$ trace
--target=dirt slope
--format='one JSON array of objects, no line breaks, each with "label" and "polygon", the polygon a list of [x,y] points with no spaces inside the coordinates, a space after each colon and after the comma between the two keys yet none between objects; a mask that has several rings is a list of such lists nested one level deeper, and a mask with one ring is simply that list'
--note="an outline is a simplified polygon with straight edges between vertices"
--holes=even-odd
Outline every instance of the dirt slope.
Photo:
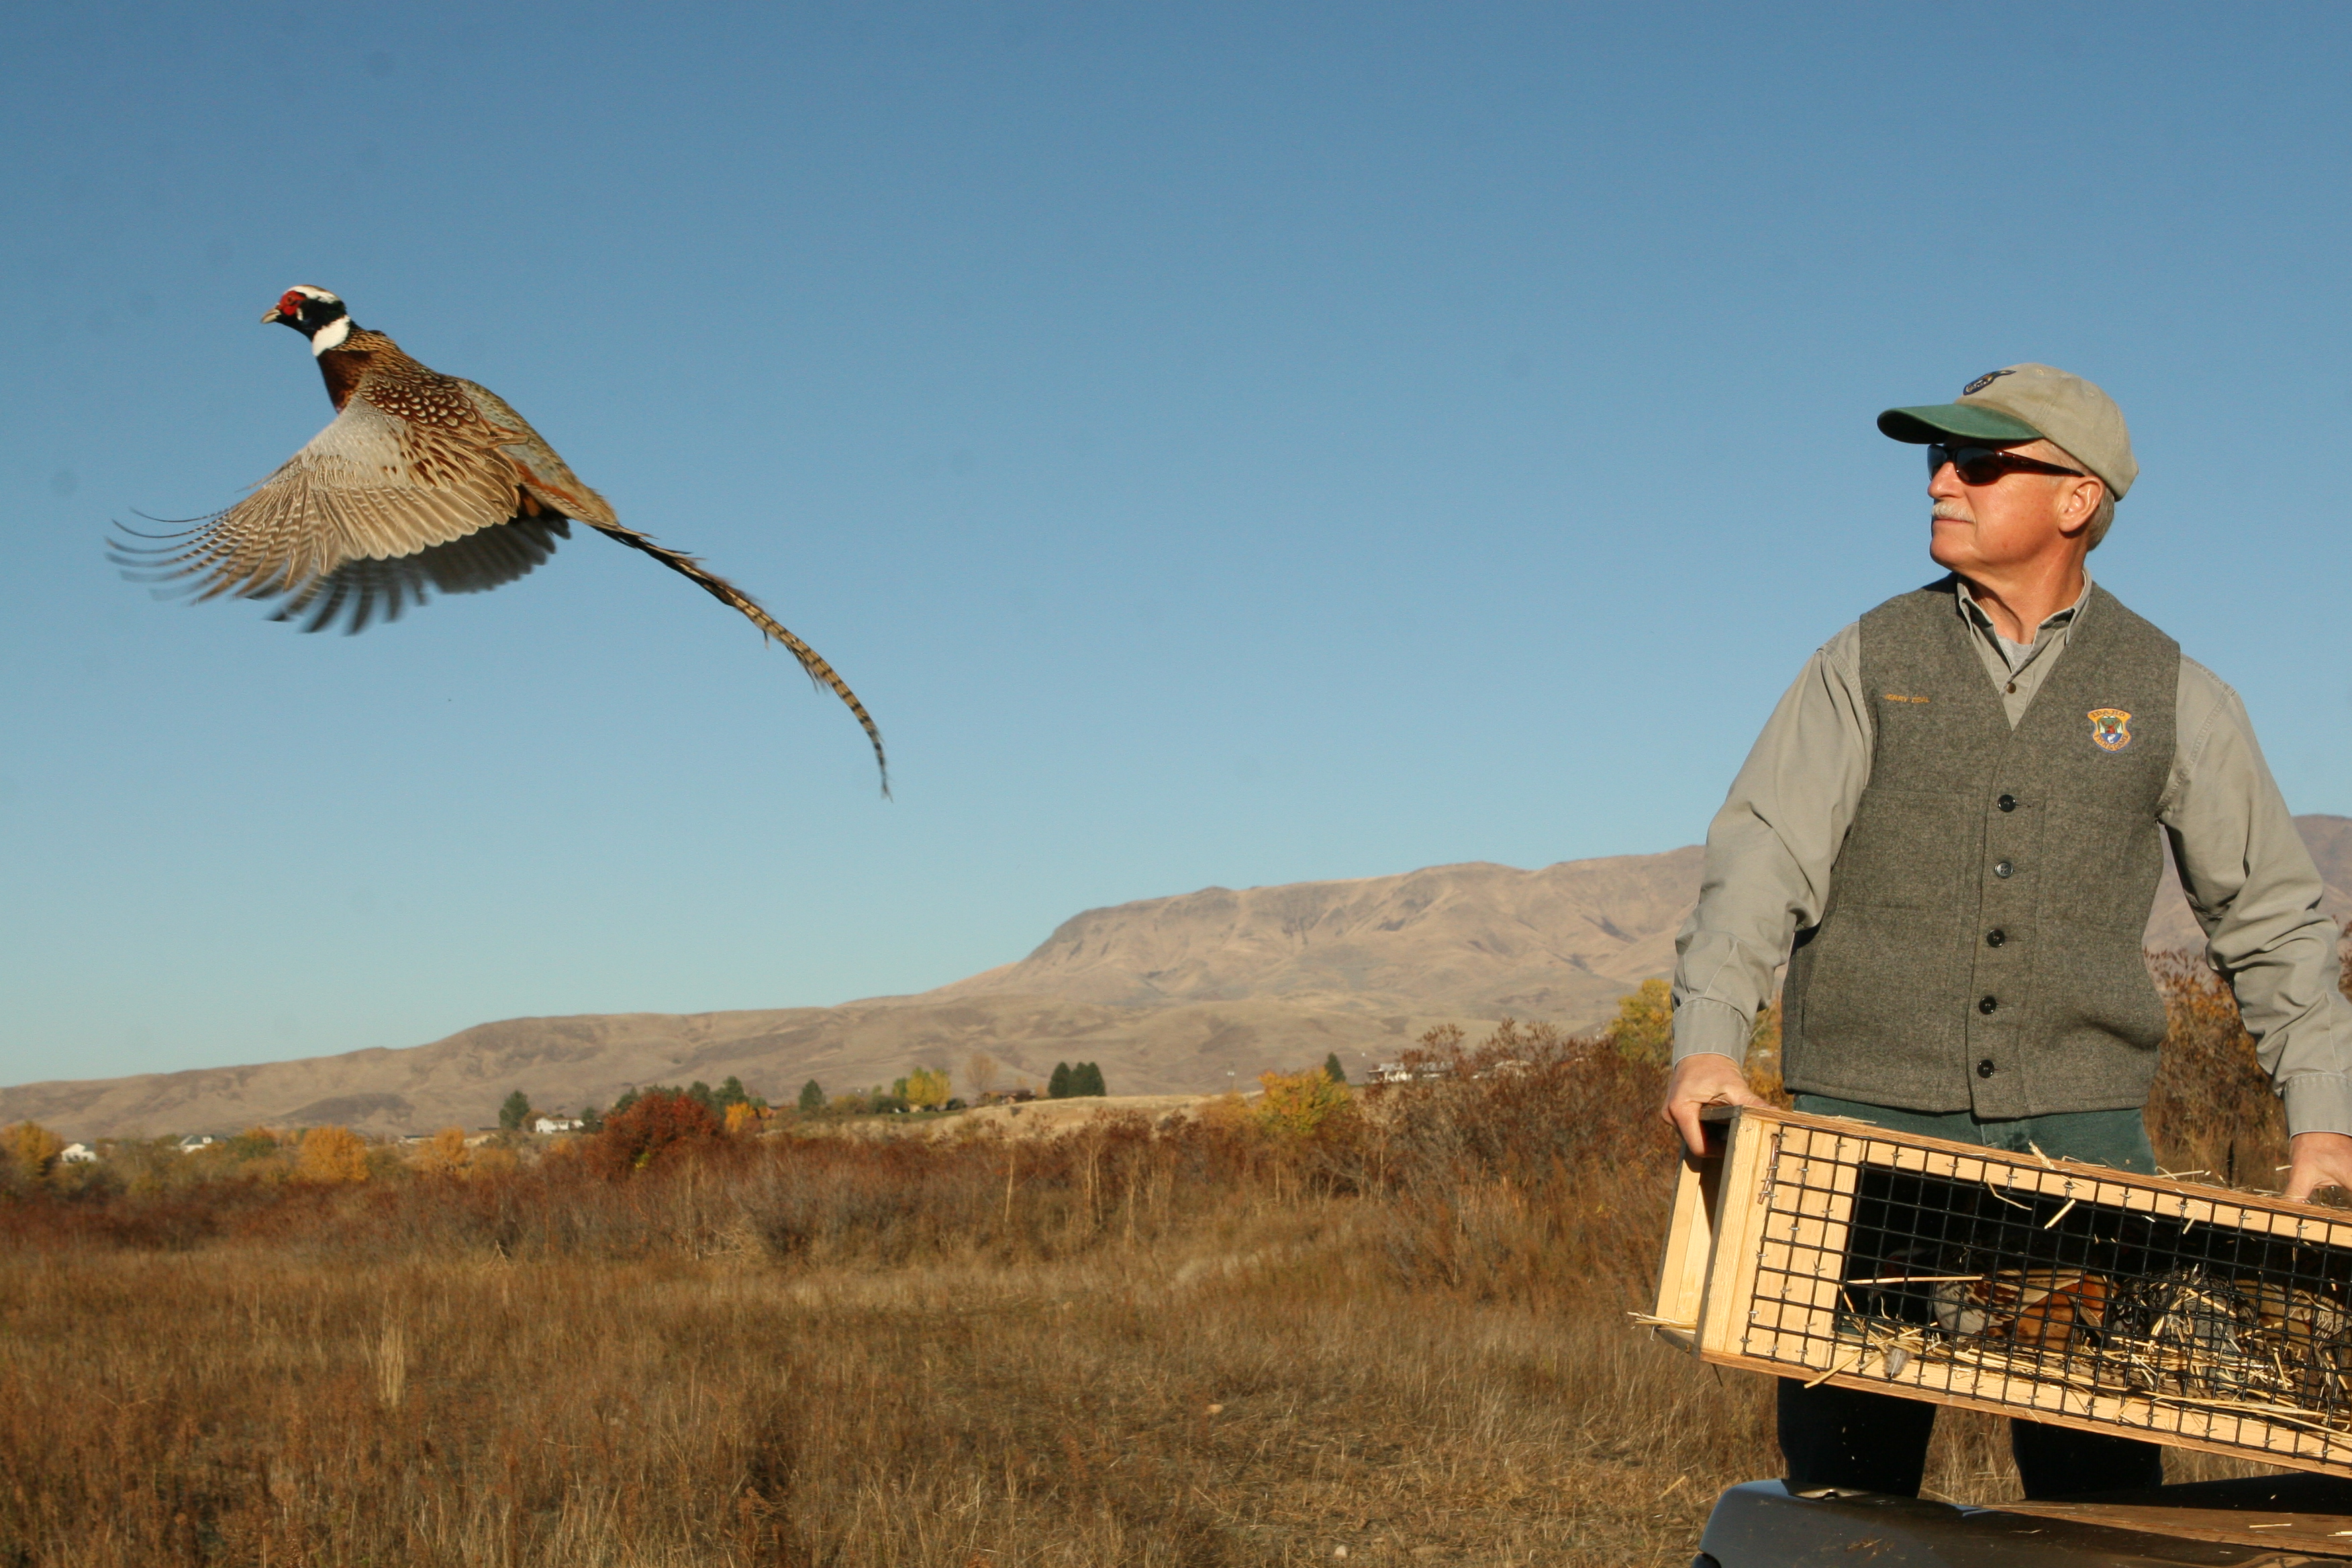
[{"label": "dirt slope", "polygon": [[[512,1019],[478,1026],[429,1045],[266,1064],[0,1089],[0,1123],[31,1116],[74,1138],[343,1122],[374,1134],[486,1124],[512,1088],[546,1109],[609,1102],[631,1085],[737,1077],[771,1098],[789,1097],[810,1077],[834,1090],[886,1082],[919,1062],[957,1069],[977,1050],[1003,1064],[1003,1080],[1043,1079],[1056,1060],[1096,1060],[1120,1094],[1203,1093],[1338,1053],[1352,1072],[1396,1054],[1432,1025],[1515,1016],[1582,1026],[1606,1016],[1616,995],[1671,966],[1673,936],[1696,892],[1701,851],[1691,847],[1660,854],[1569,862],[1536,870],[1473,863],[1364,879],[1198,892],[1086,911],[1065,922],[1027,958],[919,995],[869,999],[835,1007]],[[2340,920],[2352,911],[2352,818],[2308,816],[2297,821],[2327,884],[2326,910]],[[2175,886],[2168,883],[2150,922],[2152,946],[2194,946],[2200,940]]]}]

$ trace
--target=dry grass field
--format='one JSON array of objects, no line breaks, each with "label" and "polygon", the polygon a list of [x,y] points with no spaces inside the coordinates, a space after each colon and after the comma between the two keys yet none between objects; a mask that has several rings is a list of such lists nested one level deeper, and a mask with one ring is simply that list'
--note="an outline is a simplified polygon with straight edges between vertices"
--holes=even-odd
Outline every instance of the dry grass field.
[{"label": "dry grass field", "polygon": [[[1432,1081],[1353,1101],[1297,1090],[1168,1127],[1109,1118],[1045,1140],[687,1137],[622,1161],[581,1149],[518,1165],[302,1182],[247,1172],[188,1178],[169,1154],[77,1186],[19,1166],[0,1214],[0,1562],[28,1564],[748,1564],[1686,1563],[1715,1492],[1776,1469],[1764,1383],[1697,1366],[1629,1327],[1625,1310],[1645,1304],[1673,1154],[1650,1116],[1660,1074],[1608,1046],[1507,1029]],[[2185,967],[2168,979],[2177,1022],[2156,1122],[2168,1164],[2269,1172],[2281,1135],[2225,998]],[[1996,1423],[1947,1413],[1929,1481],[1939,1494],[1992,1500],[2014,1487]]]}]

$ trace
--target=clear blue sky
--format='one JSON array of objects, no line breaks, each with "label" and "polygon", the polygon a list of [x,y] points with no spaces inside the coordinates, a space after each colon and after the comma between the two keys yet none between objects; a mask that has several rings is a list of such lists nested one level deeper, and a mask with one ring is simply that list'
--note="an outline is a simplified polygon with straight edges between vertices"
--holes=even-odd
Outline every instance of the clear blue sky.
[{"label": "clear blue sky", "polygon": [[[499,1016],[811,1005],[925,987],[1019,956],[1080,908],[1198,889],[1655,850],[1696,840],[1771,702],[1812,647],[1867,605],[1930,576],[1920,456],[1874,434],[1878,408],[1946,399],[1981,370],[2036,358],[2093,376],[2126,407],[2144,469],[2095,571],[2243,691],[2294,809],[2352,813],[2344,479],[2352,12],[2339,6],[11,6],[0,37],[0,1079],[103,1075],[417,1043]],[[248,604],[158,605],[102,561],[108,520],[213,510],[289,457],[331,414],[304,344],[256,318],[294,282],[323,285],[427,363],[499,391],[635,525],[706,556],[837,663],[885,728],[898,797],[884,804],[853,721],[739,619],[642,558],[586,534],[531,578],[352,637],[300,636]]]}]

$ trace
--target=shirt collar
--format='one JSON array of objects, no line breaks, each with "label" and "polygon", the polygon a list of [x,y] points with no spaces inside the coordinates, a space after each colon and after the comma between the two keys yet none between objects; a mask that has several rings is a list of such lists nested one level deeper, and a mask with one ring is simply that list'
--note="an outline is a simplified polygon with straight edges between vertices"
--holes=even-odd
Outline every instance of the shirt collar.
[{"label": "shirt collar", "polygon": [[[1971,624],[1987,636],[1999,636],[1989,615],[1976,601],[1966,580],[1954,574],[1958,606]],[[2085,569],[2084,586],[2076,601],[2045,618],[2035,630],[2037,643],[2041,633],[2071,624],[2084,607],[2092,591],[2093,582]]]}]

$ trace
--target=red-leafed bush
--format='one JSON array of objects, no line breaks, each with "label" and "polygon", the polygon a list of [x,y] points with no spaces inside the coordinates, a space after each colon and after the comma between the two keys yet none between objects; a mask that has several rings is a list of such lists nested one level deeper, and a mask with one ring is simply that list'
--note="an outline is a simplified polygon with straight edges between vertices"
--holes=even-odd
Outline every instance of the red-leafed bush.
[{"label": "red-leafed bush", "polygon": [[646,1169],[677,1151],[719,1139],[723,1131],[719,1121],[707,1107],[685,1094],[652,1090],[605,1120],[604,1128],[589,1145],[589,1158],[593,1167],[612,1177],[621,1177]]}]

